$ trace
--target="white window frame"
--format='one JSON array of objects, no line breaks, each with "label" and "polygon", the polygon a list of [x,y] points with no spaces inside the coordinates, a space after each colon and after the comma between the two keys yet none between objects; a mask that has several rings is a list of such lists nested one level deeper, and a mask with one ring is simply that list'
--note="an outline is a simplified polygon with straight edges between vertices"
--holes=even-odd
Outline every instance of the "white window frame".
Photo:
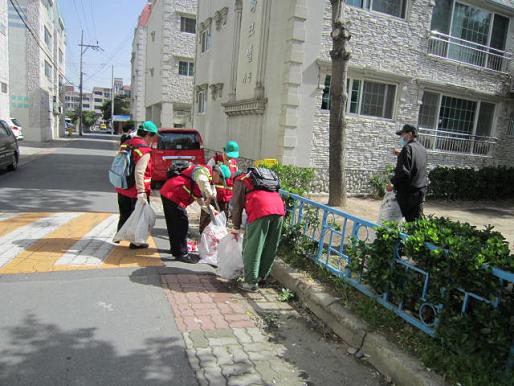
[{"label": "white window frame", "polygon": [[[178,75],[181,76],[185,76],[190,77],[194,76],[194,62],[190,60],[184,60],[178,60]],[[186,70],[186,74],[181,74],[180,71],[180,65],[181,63],[185,63],[187,67]]]},{"label": "white window frame", "polygon": [[[188,16],[180,15],[180,31],[184,33],[192,34],[196,34],[196,18]],[[193,20],[195,25],[194,30],[193,32],[187,31],[186,29],[187,21],[185,20]]]},{"label": "white window frame", "polygon": [[[50,50],[52,47],[52,36],[50,32],[46,26],[44,26],[44,40],[46,45]],[[47,40],[48,37],[48,42]]]},{"label": "white window frame", "polygon": [[[348,77],[348,97],[347,101],[346,110],[347,114],[385,120],[394,121],[395,117],[398,84],[375,80],[362,78],[358,78]],[[390,118],[383,116],[385,113],[385,108],[387,104],[387,92],[385,93],[384,98],[384,103],[382,109],[382,116],[366,115],[361,113],[362,109],[363,92],[364,84],[365,82],[382,84],[388,86],[395,86],[392,109]],[[359,92],[359,98],[357,108],[357,113],[350,112],[351,104],[351,92],[353,88],[353,81],[360,81]]]},{"label": "white window frame", "polygon": [[52,79],[52,65],[45,60],[44,61],[44,72],[47,79],[51,81]]},{"label": "white window frame", "polygon": [[349,6],[374,12],[391,17],[394,17],[402,20],[406,20],[407,18],[409,2],[408,0],[401,0],[404,12],[403,11],[403,16],[398,16],[387,13],[373,9],[373,1],[375,0],[362,0],[363,4],[362,7],[354,6],[356,5],[347,4],[347,0],[343,1]]},{"label": "white window frame", "polygon": [[211,37],[210,28],[204,28],[200,33],[200,43],[201,53],[207,52],[211,47]]},{"label": "white window frame", "polygon": [[207,90],[199,90],[197,93],[197,101],[198,105],[197,112],[199,114],[204,114],[206,113],[207,101]]},{"label": "white window frame", "polygon": [[[491,126],[489,135],[486,137],[494,138],[497,119],[498,113],[497,103],[481,99],[464,97],[461,95],[450,93],[443,92],[430,89],[426,89],[422,91],[425,93],[426,92],[438,95],[438,100],[436,112],[437,112],[436,123],[436,127],[430,128],[435,131],[439,131],[438,123],[440,119],[440,114],[442,99],[444,96],[452,98],[470,101],[477,103],[475,112],[474,116],[473,129],[469,135],[475,138],[480,108],[482,102],[494,105],[494,110],[493,117],[491,121]],[[418,112],[418,127],[419,125],[419,110]],[[421,104],[420,107],[421,110]]]}]

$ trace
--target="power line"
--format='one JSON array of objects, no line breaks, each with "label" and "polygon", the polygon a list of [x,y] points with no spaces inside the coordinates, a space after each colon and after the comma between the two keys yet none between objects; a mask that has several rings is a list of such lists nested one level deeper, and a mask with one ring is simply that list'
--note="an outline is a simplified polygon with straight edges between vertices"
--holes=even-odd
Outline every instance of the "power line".
[{"label": "power line", "polygon": [[[19,8],[21,8],[17,2],[16,0],[10,0],[11,5],[12,5],[19,17],[22,21],[24,24],[26,28],[30,33],[38,46],[40,47],[42,51],[50,61],[53,65],[54,67],[58,67],[58,66],[52,57],[46,52],[46,48],[43,47],[39,39],[34,32],[31,27],[22,15]],[[67,78],[66,78],[63,73],[63,79],[70,84],[75,86],[76,85]]]},{"label": "power line", "polygon": [[84,5],[83,0],[80,0],[80,2],[85,23],[85,27],[87,32],[90,37],[90,39],[94,39],[94,37],[92,33],[91,35],[91,31],[89,28],[88,18],[85,9]]},{"label": "power line", "polygon": [[93,9],[93,0],[90,0],[90,4],[89,2],[90,8],[90,12],[93,28],[95,36],[96,41],[98,41],[98,37],[97,33],[96,26]]}]

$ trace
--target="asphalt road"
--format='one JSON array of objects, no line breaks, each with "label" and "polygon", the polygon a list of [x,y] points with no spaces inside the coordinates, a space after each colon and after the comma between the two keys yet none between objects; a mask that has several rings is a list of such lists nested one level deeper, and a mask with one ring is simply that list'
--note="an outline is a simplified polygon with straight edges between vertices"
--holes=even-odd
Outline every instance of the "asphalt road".
[{"label": "asphalt road", "polygon": [[[77,271],[0,275],[0,385],[39,385],[43,386],[70,385],[195,385],[197,381],[187,359],[182,338],[175,324],[172,312],[159,282],[159,273],[163,270],[178,270],[174,267],[100,269]],[[117,212],[116,197],[106,175],[118,143],[109,136],[90,137],[72,140],[63,147],[47,149],[27,163],[23,162],[16,172],[0,172],[0,212],[13,214],[41,212]],[[156,242],[165,249],[164,236]],[[157,233],[164,234],[160,218]]]}]

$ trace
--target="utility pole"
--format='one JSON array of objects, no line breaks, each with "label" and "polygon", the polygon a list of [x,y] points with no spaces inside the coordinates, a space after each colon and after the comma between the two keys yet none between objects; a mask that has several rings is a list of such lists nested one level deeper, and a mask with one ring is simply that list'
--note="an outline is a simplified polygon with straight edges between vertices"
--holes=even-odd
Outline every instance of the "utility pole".
[{"label": "utility pole", "polygon": [[111,135],[115,134],[114,133],[114,65],[112,65],[112,75],[111,102]]},{"label": "utility pole", "polygon": [[79,44],[80,50],[80,83],[79,87],[80,91],[79,114],[79,135],[82,136],[83,134],[83,110],[82,106],[83,100],[82,102],[83,92],[83,70],[82,72],[83,64],[83,54],[90,48],[96,51],[102,50],[97,41],[97,45],[89,45],[83,43],[83,36],[84,32],[82,29],[81,34],[81,43]]}]

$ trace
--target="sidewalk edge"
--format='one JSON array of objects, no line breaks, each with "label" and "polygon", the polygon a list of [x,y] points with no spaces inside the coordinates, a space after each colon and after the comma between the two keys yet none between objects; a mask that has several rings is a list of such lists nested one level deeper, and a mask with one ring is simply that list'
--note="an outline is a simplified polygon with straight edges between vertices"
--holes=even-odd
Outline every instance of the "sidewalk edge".
[{"label": "sidewalk edge", "polygon": [[368,361],[378,370],[385,375],[389,376],[398,386],[444,386],[445,384],[441,376],[427,371],[419,360],[406,353],[394,344],[387,340],[385,336],[371,330],[367,323],[356,316],[338,303],[338,299],[329,294],[322,285],[309,283],[304,276],[277,257],[272,269],[272,276],[284,286],[296,293],[299,298],[313,313],[327,324],[339,336],[352,347],[361,348],[363,352],[369,355]]}]

